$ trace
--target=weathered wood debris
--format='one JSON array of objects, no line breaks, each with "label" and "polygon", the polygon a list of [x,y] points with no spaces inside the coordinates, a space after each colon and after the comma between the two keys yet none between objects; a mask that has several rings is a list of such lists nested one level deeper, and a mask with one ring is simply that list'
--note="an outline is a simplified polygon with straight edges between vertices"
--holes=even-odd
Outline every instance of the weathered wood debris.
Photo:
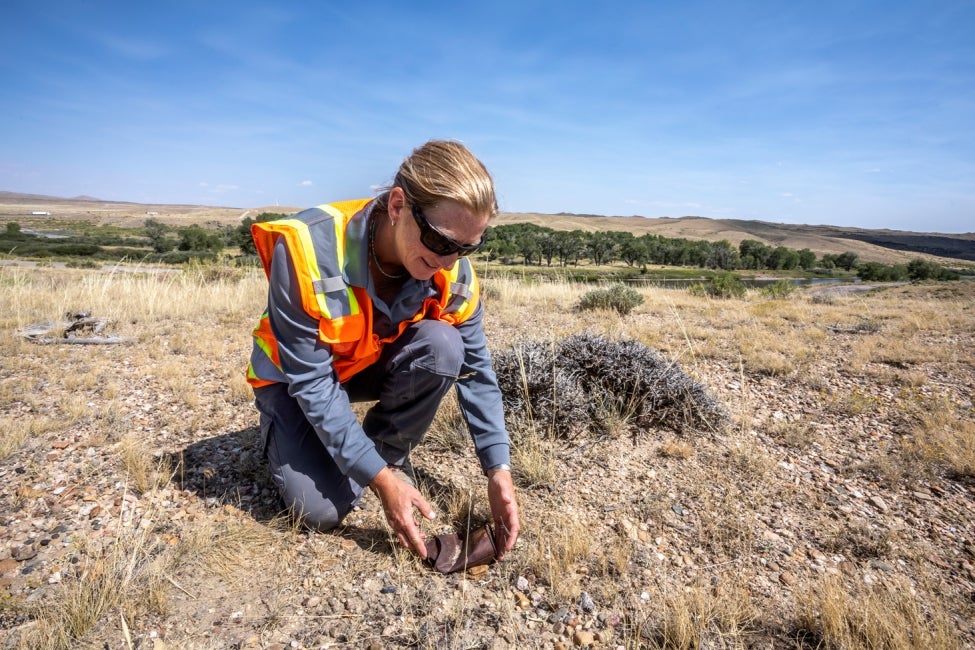
[{"label": "weathered wood debris", "polygon": [[93,317],[90,312],[68,312],[65,316],[67,321],[51,321],[36,323],[27,326],[20,334],[30,341],[41,344],[84,344],[93,345],[118,344],[128,341],[123,337],[117,337],[99,336],[110,322],[106,319]]}]

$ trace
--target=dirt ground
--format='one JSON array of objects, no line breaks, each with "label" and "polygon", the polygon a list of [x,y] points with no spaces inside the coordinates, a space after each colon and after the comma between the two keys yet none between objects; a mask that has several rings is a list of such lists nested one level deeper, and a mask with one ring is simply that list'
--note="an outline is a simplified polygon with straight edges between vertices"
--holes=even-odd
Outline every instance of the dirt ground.
[{"label": "dirt ground", "polygon": [[[141,648],[720,648],[867,647],[965,647],[975,647],[975,356],[974,283],[889,287],[856,293],[798,294],[786,300],[713,301],[670,290],[647,289],[645,303],[627,317],[572,310],[573,295],[486,291],[488,337],[496,351],[524,338],[542,341],[582,330],[638,340],[675,360],[730,410],[732,423],[722,431],[633,430],[622,413],[602,430],[566,440],[528,431],[511,432],[523,463],[548,463],[552,481],[519,488],[524,531],[507,561],[468,574],[438,575],[391,542],[376,499],[370,494],[337,532],[309,534],[283,517],[258,449],[255,412],[241,375],[262,290],[252,277],[184,290],[203,293],[198,308],[171,318],[122,310],[111,333],[134,339],[128,346],[36,345],[15,335],[38,311],[11,291],[21,281],[40,291],[57,291],[64,283],[49,269],[44,280],[0,275],[14,312],[3,324],[7,341],[0,363],[0,414],[7,444],[0,465],[0,647]],[[448,405],[414,459],[422,488],[445,516],[429,532],[486,516],[483,477]],[[123,301],[102,284],[103,311]],[[145,295],[157,287],[175,280],[156,277],[139,286]]]}]

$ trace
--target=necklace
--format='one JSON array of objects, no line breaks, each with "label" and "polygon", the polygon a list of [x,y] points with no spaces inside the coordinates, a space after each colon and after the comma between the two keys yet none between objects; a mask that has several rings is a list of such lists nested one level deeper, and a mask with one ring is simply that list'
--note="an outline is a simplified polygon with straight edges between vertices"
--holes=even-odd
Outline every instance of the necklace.
[{"label": "necklace", "polygon": [[370,223],[368,245],[371,257],[378,271],[387,278],[393,280],[403,279],[407,273],[397,274],[391,274],[386,272],[382,266],[375,251],[375,244],[374,246],[376,225],[378,219],[374,218],[371,218]]}]

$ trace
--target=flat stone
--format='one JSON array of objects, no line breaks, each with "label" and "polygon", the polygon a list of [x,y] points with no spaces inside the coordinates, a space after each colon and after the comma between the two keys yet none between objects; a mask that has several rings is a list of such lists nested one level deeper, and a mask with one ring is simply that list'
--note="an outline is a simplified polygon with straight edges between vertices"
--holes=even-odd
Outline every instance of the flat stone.
[{"label": "flat stone", "polygon": [[594,644],[595,639],[593,633],[582,630],[576,630],[573,636],[573,642],[575,646],[590,646]]},{"label": "flat stone", "polygon": [[783,584],[787,586],[793,586],[798,582],[794,575],[786,571],[779,574],[779,581]]},{"label": "flat stone", "polygon": [[37,549],[30,545],[26,545],[22,546],[19,546],[14,549],[11,556],[16,560],[20,562],[32,559],[37,555],[38,551]]}]

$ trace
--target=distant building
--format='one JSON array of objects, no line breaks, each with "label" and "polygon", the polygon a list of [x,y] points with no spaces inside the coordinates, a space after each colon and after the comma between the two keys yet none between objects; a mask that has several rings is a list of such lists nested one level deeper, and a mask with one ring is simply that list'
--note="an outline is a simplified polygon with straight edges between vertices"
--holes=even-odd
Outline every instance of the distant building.
[{"label": "distant building", "polygon": [[158,212],[156,211],[147,211],[146,214],[147,215],[151,216],[158,215]]},{"label": "distant building", "polygon": [[50,216],[51,213],[48,211],[32,211],[31,214],[33,216]]}]

